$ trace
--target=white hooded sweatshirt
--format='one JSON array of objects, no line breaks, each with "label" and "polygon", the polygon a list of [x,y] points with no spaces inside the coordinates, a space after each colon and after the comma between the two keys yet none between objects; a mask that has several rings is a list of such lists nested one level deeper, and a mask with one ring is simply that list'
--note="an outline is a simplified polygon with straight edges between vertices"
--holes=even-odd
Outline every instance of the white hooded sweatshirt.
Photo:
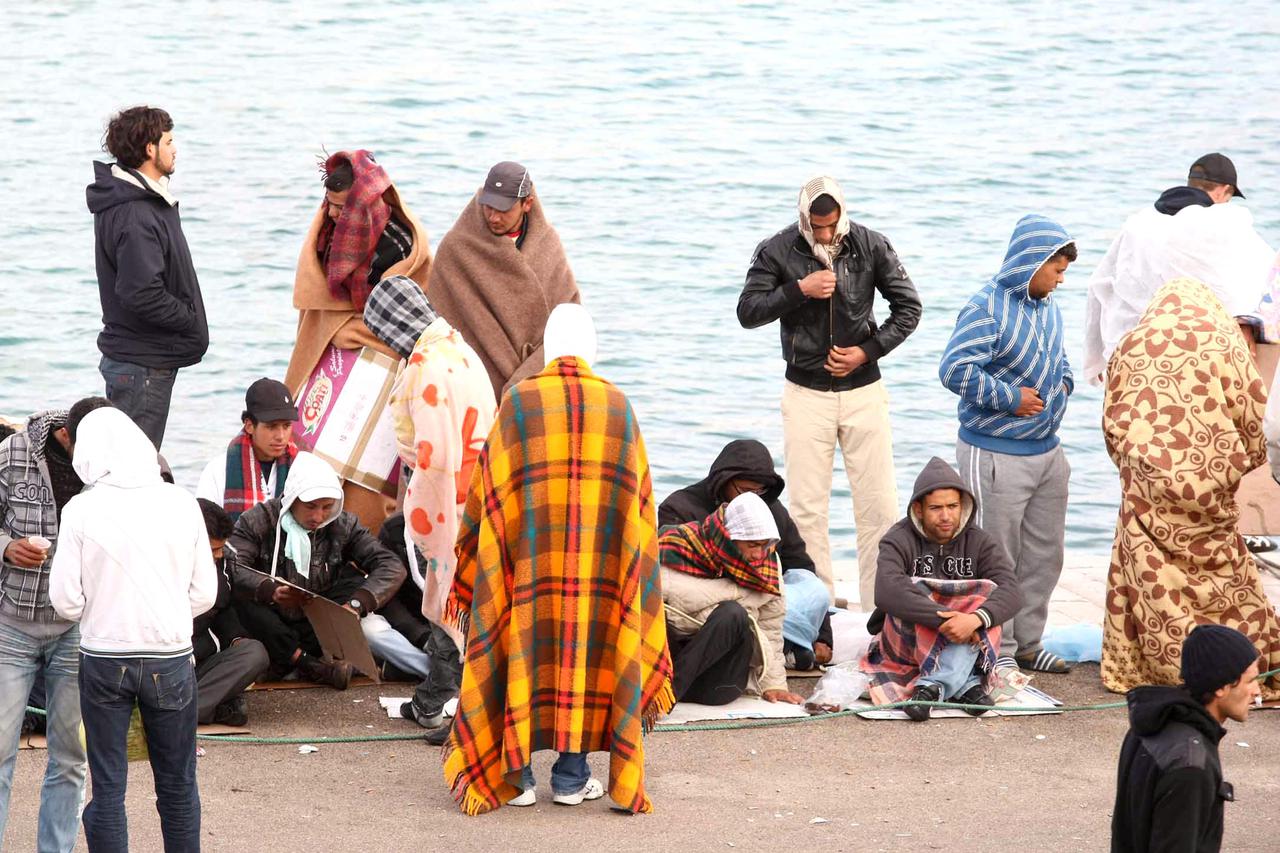
[{"label": "white hooded sweatshirt", "polygon": [[50,599],[59,616],[80,622],[81,650],[90,656],[165,658],[191,655],[192,619],[212,607],[217,595],[217,576],[201,511],[195,499],[182,488],[162,481],[155,448],[128,416],[113,407],[91,411],[79,425],[72,466],[88,488],[65,505],[60,525],[59,544],[50,572]]}]

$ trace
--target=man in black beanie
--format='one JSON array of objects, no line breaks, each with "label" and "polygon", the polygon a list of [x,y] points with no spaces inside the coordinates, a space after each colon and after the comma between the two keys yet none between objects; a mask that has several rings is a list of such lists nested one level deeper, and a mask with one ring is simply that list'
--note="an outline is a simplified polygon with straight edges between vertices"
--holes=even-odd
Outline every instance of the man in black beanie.
[{"label": "man in black beanie", "polygon": [[1131,727],[1121,748],[1116,799],[1113,813],[1111,850],[1115,853],[1142,853],[1173,850],[1209,853],[1220,850],[1223,831],[1223,802],[1234,800],[1233,787],[1223,780],[1217,745],[1226,732],[1222,724],[1229,719],[1243,723],[1261,690],[1257,682],[1259,653],[1248,638],[1235,629],[1210,623],[1193,629],[1183,644],[1181,670],[1184,687],[1140,686],[1127,693]]}]

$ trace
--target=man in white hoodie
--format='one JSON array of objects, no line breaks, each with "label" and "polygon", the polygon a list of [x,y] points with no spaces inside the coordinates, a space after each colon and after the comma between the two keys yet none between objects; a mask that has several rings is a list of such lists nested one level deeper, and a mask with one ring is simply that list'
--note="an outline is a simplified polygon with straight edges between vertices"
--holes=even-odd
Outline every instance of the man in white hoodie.
[{"label": "man in white hoodie", "polygon": [[127,851],[128,843],[125,798],[128,766],[125,742],[134,705],[140,708],[153,773],[165,850],[199,850],[200,810],[195,761],[197,713],[196,682],[191,643],[192,619],[212,607],[217,593],[216,573],[200,508],[188,491],[162,480],[154,446],[124,411],[105,407],[89,413],[78,426],[72,466],[88,488],[65,505],[50,577],[50,600],[61,618],[80,622],[80,693],[93,795],[82,816],[89,851]]}]

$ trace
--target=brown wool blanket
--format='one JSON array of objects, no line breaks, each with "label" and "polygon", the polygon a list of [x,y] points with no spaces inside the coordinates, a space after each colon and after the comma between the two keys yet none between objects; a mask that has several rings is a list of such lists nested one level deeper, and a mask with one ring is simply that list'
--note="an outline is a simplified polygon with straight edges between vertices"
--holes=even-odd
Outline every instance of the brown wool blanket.
[{"label": "brown wool blanket", "polygon": [[481,358],[499,399],[506,388],[544,370],[543,335],[548,315],[557,304],[580,301],[580,294],[557,233],[545,217],[535,191],[520,250],[511,238],[491,234],[482,214],[478,191],[441,242],[433,262],[427,291],[432,305],[462,336]]}]

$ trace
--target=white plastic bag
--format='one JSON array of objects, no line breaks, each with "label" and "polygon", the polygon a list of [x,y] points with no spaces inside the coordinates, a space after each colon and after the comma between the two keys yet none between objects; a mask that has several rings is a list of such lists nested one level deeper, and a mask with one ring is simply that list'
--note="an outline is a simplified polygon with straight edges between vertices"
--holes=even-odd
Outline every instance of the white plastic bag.
[{"label": "white plastic bag", "polygon": [[850,661],[829,668],[819,681],[815,691],[806,702],[807,706],[827,711],[846,710],[854,706],[865,694],[870,681],[869,676],[859,671],[859,661]]}]

